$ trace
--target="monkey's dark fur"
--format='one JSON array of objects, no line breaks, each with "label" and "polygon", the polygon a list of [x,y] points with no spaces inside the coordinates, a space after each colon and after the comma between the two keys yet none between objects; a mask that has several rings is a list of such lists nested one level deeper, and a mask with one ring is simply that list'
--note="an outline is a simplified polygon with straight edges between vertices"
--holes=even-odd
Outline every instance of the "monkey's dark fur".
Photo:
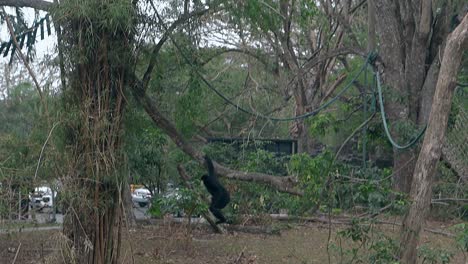
[{"label": "monkey's dark fur", "polygon": [[211,160],[208,156],[205,156],[205,160],[207,164],[208,170],[208,175],[203,175],[202,178],[204,184],[206,188],[211,195],[212,196],[211,200],[211,204],[209,209],[218,220],[217,224],[226,222],[226,219],[222,213],[221,209],[225,208],[230,201],[230,195],[228,191],[222,185],[217,178],[215,174],[213,164]]}]

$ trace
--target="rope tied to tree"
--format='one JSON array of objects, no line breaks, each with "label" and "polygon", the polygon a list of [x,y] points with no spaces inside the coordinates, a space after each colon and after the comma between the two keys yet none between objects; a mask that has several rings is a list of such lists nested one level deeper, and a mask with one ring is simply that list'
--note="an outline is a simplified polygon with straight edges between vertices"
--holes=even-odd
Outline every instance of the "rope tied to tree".
[{"label": "rope tied to tree", "polygon": [[427,128],[427,124],[423,127],[421,131],[408,143],[404,145],[399,145],[393,138],[389,130],[388,125],[386,118],[386,115],[383,102],[382,88],[380,74],[377,70],[373,70],[375,77],[377,85],[378,96],[380,108],[381,117],[385,132],[387,138],[392,145],[394,147],[401,150],[407,149],[413,146],[421,139]]}]

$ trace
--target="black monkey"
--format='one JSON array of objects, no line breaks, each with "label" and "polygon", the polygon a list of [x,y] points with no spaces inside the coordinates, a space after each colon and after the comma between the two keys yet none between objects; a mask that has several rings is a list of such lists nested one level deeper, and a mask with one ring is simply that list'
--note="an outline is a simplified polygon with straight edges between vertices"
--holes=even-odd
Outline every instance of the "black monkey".
[{"label": "black monkey", "polygon": [[226,219],[222,213],[221,209],[225,208],[230,201],[230,195],[228,191],[222,185],[217,178],[215,174],[213,164],[211,160],[208,156],[205,156],[205,160],[207,164],[208,170],[208,175],[203,175],[202,178],[204,184],[206,188],[211,195],[212,196],[211,200],[211,204],[209,209],[218,220],[216,223],[217,224],[226,222]]}]

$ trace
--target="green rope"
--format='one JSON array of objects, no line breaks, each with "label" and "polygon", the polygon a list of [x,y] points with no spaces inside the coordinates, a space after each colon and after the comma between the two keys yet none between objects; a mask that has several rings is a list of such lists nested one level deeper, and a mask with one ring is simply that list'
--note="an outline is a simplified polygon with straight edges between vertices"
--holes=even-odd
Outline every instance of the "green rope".
[{"label": "green rope", "polygon": [[[363,168],[366,169],[367,167],[367,133],[368,127],[369,126],[365,125],[362,130],[362,152]],[[367,116],[368,108],[367,98],[368,82],[368,78],[367,69],[364,73],[364,84],[363,99],[364,116],[366,117]]]},{"label": "green rope", "polygon": [[[187,63],[207,86],[211,90],[227,103],[233,106],[240,111],[250,115],[260,117],[268,120],[277,122],[292,121],[303,119],[317,115],[322,110],[326,108],[338,100],[340,96],[346,92],[363,72],[368,68],[369,64],[373,64],[377,57],[376,52],[370,52],[367,57],[363,66],[347,85],[334,97],[313,111],[294,117],[280,118],[272,117],[261,113],[248,110],[240,106],[228,98],[214,87],[198,70],[175,40],[155,8],[155,12],[164,30],[180,54]],[[405,145],[401,146],[394,141],[389,131],[387,122],[385,116],[385,112],[383,104],[382,90],[379,73],[374,71],[376,78],[378,92],[378,96],[380,104],[380,110],[385,131],[388,139],[393,146],[398,149],[406,149],[416,144],[416,143],[423,135],[427,127],[427,124],[416,137],[412,141]],[[375,99],[374,99],[370,109],[375,109]],[[375,91],[373,97],[375,98]],[[374,88],[375,90],[375,83]]]},{"label": "green rope", "polygon": [[321,111],[329,106],[339,99],[339,97],[347,91],[351,86],[352,88],[353,83],[360,75],[366,68],[368,63],[366,62],[362,68],[344,88],[334,97],[316,109],[310,112],[297,116],[293,117],[279,118],[268,116],[258,112],[254,112],[246,109],[233,102],[215,88],[196,70],[195,71],[196,73],[208,87],[208,88],[214,92],[220,97],[227,103],[233,106],[238,110],[247,114],[254,116],[260,117],[268,120],[277,122],[292,121],[308,118],[317,115]]},{"label": "green rope", "polygon": [[372,93],[371,110],[372,112],[376,112],[376,107],[377,97],[376,86],[377,86],[376,82],[376,78],[372,78]]},{"label": "green rope", "polygon": [[316,109],[312,111],[295,117],[279,118],[268,116],[264,114],[258,112],[254,112],[246,109],[240,106],[232,101],[219,91],[201,74],[188,57],[172,36],[163,20],[159,15],[159,13],[155,10],[156,15],[166,33],[182,57],[187,63],[194,71],[197,76],[199,76],[203,83],[205,83],[210,90],[211,90],[221,98],[228,104],[232,105],[238,110],[247,114],[254,116],[263,118],[268,120],[277,122],[292,121],[303,119],[317,115],[320,111],[326,108],[333,103],[338,100],[340,96],[348,90],[362,73],[366,70],[368,66],[376,57],[376,53],[369,53],[364,64],[357,74],[353,77],[351,81],[334,97]]},{"label": "green rope", "polygon": [[380,108],[380,110],[383,124],[386,135],[391,144],[396,148],[401,150],[409,148],[416,144],[417,141],[421,138],[425,131],[427,127],[427,124],[414,139],[405,145],[402,146],[396,143],[393,139],[388,128],[383,102],[382,89],[381,84],[380,75],[378,71],[374,72],[377,82],[378,95]]}]

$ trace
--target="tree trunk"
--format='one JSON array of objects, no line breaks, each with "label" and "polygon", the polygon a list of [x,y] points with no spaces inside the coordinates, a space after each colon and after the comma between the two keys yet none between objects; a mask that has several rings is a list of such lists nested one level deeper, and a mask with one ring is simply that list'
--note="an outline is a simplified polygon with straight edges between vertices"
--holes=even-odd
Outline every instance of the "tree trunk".
[{"label": "tree trunk", "polygon": [[126,224],[128,228],[135,228],[136,226],[136,218],[134,213],[133,212],[133,203],[131,195],[130,185],[129,182],[124,182],[122,189],[123,188],[122,193],[123,191],[122,204],[123,208],[125,212],[125,214]]},{"label": "tree trunk", "polygon": [[374,1],[370,0],[367,0],[368,16],[367,20],[368,24],[368,41],[367,52],[370,52],[375,51],[376,47],[376,30],[375,26],[376,18],[376,14]]},{"label": "tree trunk", "polygon": [[432,190],[432,186],[437,164],[441,154],[441,150],[443,145],[446,132],[448,119],[450,112],[453,94],[456,86],[457,76],[463,55],[463,53],[468,47],[468,13],[464,18],[462,22],[453,32],[449,37],[445,50],[434,97],[432,107],[429,118],[429,123],[421,150],[416,165],[413,177],[413,181],[410,195],[411,199],[411,204],[408,212],[405,217],[402,229],[401,238],[400,255],[402,263],[409,264],[416,263],[417,257],[417,246],[422,225],[428,213],[431,201]]},{"label": "tree trunk", "polygon": [[[292,138],[296,139],[298,143],[298,147],[297,152],[300,153],[306,153],[310,155],[313,153],[313,147],[314,145],[312,141],[313,141],[309,132],[306,125],[304,120],[298,120],[293,122],[290,131]],[[306,112],[302,113],[303,114]]]},{"label": "tree trunk", "polygon": [[[69,208],[64,225],[64,233],[72,243],[68,246],[73,250],[67,262],[90,263],[98,264],[118,262],[121,241],[121,226],[124,220],[122,197],[128,194],[122,186],[127,184],[126,174],[122,172],[123,157],[121,153],[122,115],[125,108],[124,89],[127,85],[125,75],[132,61],[132,24],[120,23],[119,19],[113,19],[117,13],[132,18],[133,6],[129,0],[125,7],[120,0],[87,0],[81,5],[92,6],[103,16],[97,16],[93,13],[74,12],[73,1],[62,1],[56,11],[59,16],[66,14],[67,20],[63,22],[64,59],[71,68],[68,75],[69,83],[67,89],[64,93],[64,104],[69,115],[66,121],[66,138],[71,154],[66,188]],[[119,7],[122,9],[116,10],[108,6]]]},{"label": "tree trunk", "polygon": [[[437,19],[433,19],[434,12],[432,2],[428,0],[419,1],[413,0],[404,1],[382,0],[375,0],[375,11],[378,18],[377,29],[380,41],[380,54],[381,58],[379,67],[386,85],[386,91],[391,91],[385,95],[385,104],[388,120],[391,125],[391,132],[397,141],[404,144],[411,138],[399,136],[402,134],[397,127],[400,121],[406,128],[408,124],[421,125],[426,124],[435,87],[434,83],[439,73],[438,69],[439,59],[443,55],[440,51],[443,47],[447,35],[448,23],[447,17],[451,15],[448,11],[453,12],[452,3],[444,3],[438,7]],[[393,180],[394,190],[409,194],[416,158],[417,147],[409,150],[402,150],[394,149]]]},{"label": "tree trunk", "polygon": [[394,174],[392,180],[393,188],[394,190],[403,194],[409,194],[411,189],[413,178],[412,176],[416,162],[415,151],[410,149],[402,150],[394,149],[393,154],[393,168]]},{"label": "tree trunk", "polygon": [[[376,15],[379,19],[380,23],[377,24],[377,31],[380,38],[380,54],[385,68],[382,75],[384,81],[387,87],[391,89],[392,93],[388,93],[384,105],[386,110],[389,123],[392,124],[391,129],[392,135],[395,135],[397,139],[402,139],[398,136],[398,132],[395,128],[396,122],[406,121],[409,117],[409,109],[408,102],[403,99],[408,98],[409,94],[403,76],[405,76],[405,45],[401,44],[405,42],[405,38],[401,32],[400,21],[400,17],[394,14],[400,13],[398,4],[393,1],[380,0],[375,2]],[[394,158],[393,167],[394,168],[393,185],[395,190],[404,193],[409,193],[414,162],[407,162],[414,159],[411,153],[394,149],[393,160]],[[391,98],[395,96],[400,96],[402,100]]]}]

